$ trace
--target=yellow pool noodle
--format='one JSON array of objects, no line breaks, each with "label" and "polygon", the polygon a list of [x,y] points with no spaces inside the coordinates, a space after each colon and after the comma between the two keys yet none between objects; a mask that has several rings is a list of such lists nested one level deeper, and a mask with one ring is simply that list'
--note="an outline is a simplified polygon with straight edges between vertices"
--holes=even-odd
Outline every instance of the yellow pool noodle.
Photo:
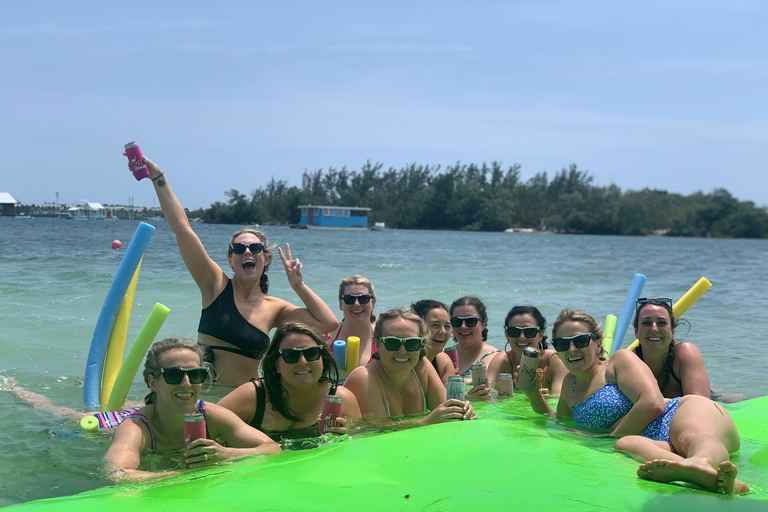
[{"label": "yellow pool noodle", "polygon": [[[672,308],[676,319],[680,318],[690,307],[694,303],[713,285],[706,278],[702,277],[699,281],[674,304]],[[639,341],[637,339],[628,347],[629,350],[633,350],[639,345]]]},{"label": "yellow pool noodle", "polygon": [[115,380],[120,369],[125,351],[125,347],[131,315],[138,279],[143,258],[140,260],[115,318],[115,322],[109,339],[102,380],[101,387],[100,401],[102,409],[106,408]]},{"label": "yellow pool noodle", "polygon": [[346,372],[350,373],[359,366],[359,356],[360,338],[355,336],[349,336],[347,341],[346,352]]},{"label": "yellow pool noodle", "polygon": [[617,317],[614,315],[607,315],[603,332],[603,344],[602,342],[603,350],[609,354],[610,354],[612,349],[614,333],[616,327],[617,321]]},{"label": "yellow pool noodle", "polygon": [[130,387],[141,363],[145,355],[168,315],[171,310],[160,303],[156,303],[136,338],[119,372],[107,405],[106,411],[116,411],[121,409],[126,399]]}]

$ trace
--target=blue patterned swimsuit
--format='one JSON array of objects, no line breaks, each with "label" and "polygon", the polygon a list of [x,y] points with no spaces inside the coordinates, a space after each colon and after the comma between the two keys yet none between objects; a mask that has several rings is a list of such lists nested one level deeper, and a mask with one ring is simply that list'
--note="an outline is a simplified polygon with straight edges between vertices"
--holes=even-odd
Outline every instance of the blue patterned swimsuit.
[{"label": "blue patterned swimsuit", "polygon": [[[600,388],[582,402],[572,406],[573,419],[576,424],[582,427],[599,430],[605,430],[609,428],[617,421],[628,413],[634,405],[621,391],[616,383],[608,382],[606,375],[606,384]],[[664,413],[650,424],[643,432],[641,436],[654,440],[670,442],[669,429],[671,421],[678,408],[680,397],[668,400]],[[576,383],[574,379],[572,395],[572,403]]]}]

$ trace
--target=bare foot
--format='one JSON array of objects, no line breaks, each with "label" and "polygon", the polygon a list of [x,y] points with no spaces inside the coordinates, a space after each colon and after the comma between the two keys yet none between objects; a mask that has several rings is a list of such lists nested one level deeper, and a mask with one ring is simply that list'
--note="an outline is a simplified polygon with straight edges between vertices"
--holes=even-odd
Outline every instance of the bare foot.
[{"label": "bare foot", "polygon": [[664,483],[669,483],[675,481],[681,481],[691,483],[710,491],[717,491],[717,472],[703,459],[684,459],[680,461],[673,461],[658,459],[640,465],[637,471],[637,475],[643,479]]},{"label": "bare foot", "polygon": [[745,494],[749,493],[749,489],[747,485],[737,480],[736,481],[737,469],[730,461],[724,461],[719,466],[717,473],[717,480],[716,485],[719,492],[730,494]]}]

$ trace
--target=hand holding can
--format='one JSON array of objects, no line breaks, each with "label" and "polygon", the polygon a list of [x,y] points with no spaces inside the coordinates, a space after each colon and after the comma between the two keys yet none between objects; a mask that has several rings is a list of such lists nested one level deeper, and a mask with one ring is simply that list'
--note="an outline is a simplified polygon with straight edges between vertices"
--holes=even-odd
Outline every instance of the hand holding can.
[{"label": "hand holding can", "polygon": [[137,181],[149,177],[150,173],[147,166],[144,162],[144,158],[140,148],[136,142],[130,142],[125,144],[125,154],[129,160],[129,166]]}]

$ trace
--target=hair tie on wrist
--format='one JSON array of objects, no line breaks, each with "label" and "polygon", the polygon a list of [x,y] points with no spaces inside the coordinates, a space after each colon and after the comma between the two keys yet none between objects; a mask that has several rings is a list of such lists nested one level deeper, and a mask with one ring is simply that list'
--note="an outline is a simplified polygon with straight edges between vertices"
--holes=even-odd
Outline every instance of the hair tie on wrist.
[{"label": "hair tie on wrist", "polygon": [[153,182],[160,178],[164,176],[164,173],[161,172],[159,175],[151,179],[152,183]]}]

